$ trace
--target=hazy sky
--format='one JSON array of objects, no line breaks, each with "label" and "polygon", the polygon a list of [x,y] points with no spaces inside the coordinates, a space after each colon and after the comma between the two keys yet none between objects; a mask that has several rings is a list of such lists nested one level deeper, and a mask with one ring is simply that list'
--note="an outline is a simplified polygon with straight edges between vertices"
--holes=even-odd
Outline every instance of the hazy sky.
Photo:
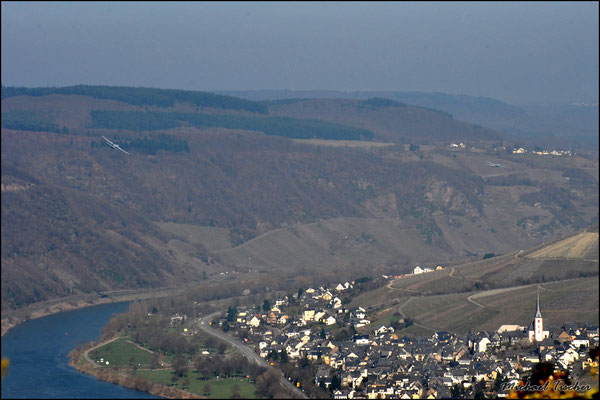
[{"label": "hazy sky", "polygon": [[542,2],[454,3],[416,2],[348,3],[332,2],[282,3],[226,2],[44,3],[6,2],[1,3],[1,79],[4,86],[63,86],[77,84],[97,84],[210,90],[291,89],[432,91],[493,97],[516,104],[535,102],[598,102],[598,2]]}]

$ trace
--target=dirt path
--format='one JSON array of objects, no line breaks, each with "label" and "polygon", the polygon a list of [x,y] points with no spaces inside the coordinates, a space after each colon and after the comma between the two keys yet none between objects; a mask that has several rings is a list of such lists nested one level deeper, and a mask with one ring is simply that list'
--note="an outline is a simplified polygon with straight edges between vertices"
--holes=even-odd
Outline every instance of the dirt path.
[{"label": "dirt path", "polygon": [[[399,306],[398,305],[397,311],[401,314],[403,318],[404,318],[406,319],[410,317],[408,316],[404,313],[403,308],[405,306],[411,301],[415,298],[413,297],[409,297],[404,303]],[[413,318],[413,324],[417,326],[426,330],[432,331],[436,331],[435,330],[428,327],[424,326],[419,323],[417,323]]]},{"label": "dirt path", "polygon": [[116,336],[112,338],[98,344],[97,344],[84,352],[84,358],[90,363],[95,366],[97,366],[97,365],[89,356],[89,352],[94,350],[107,344],[115,341],[122,337]]},{"label": "dirt path", "polygon": [[[393,290],[404,291],[416,293],[420,293],[419,291],[412,289],[405,289],[397,288],[392,286],[393,284],[396,280],[392,280],[387,284],[387,288]],[[400,279],[402,279],[401,277]]]},{"label": "dirt path", "polygon": [[481,308],[490,308],[477,302],[472,299],[475,295],[470,295],[472,296],[467,297],[467,301],[468,301],[477,306]]},{"label": "dirt path", "polygon": [[[112,338],[100,343],[85,351],[83,355],[87,361],[96,366],[96,364],[89,356],[89,352],[90,352],[109,343],[113,342],[123,337],[120,336],[116,336]],[[125,341],[129,343],[144,351],[154,354],[154,352],[148,349],[143,347],[136,343],[130,340]]]},{"label": "dirt path", "polygon": [[148,349],[143,347],[136,343],[130,340],[125,341],[135,346],[140,349],[150,353],[150,354],[154,354],[154,352]]}]

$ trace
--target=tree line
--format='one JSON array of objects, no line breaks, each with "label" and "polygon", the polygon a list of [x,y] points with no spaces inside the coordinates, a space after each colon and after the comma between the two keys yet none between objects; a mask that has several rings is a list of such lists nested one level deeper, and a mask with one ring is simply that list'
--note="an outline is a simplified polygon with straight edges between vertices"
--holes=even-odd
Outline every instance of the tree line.
[{"label": "tree line", "polygon": [[221,128],[247,130],[262,132],[268,135],[282,136],[290,138],[305,139],[317,138],[335,140],[371,140],[374,135],[371,131],[322,121],[281,117],[262,117],[231,115],[222,115],[199,113],[160,112],[120,111],[93,110],[91,114],[92,122],[91,127],[102,129],[123,129],[135,131],[170,129],[186,125],[190,125],[200,128],[220,127]]},{"label": "tree line", "polygon": [[18,130],[42,132],[48,132],[63,133],[57,124],[42,115],[42,114],[27,110],[13,110],[15,111],[1,112],[1,128]]},{"label": "tree line", "polygon": [[253,101],[234,97],[199,91],[193,91],[136,87],[127,87],[92,85],[78,85],[59,88],[53,87],[26,88],[22,87],[1,87],[1,99],[18,96],[45,96],[54,94],[71,95],[84,95],[99,99],[115,100],[138,106],[148,106],[171,107],[178,103],[190,103],[199,107],[207,107],[224,109],[241,110],[264,114],[268,112],[267,106]]}]

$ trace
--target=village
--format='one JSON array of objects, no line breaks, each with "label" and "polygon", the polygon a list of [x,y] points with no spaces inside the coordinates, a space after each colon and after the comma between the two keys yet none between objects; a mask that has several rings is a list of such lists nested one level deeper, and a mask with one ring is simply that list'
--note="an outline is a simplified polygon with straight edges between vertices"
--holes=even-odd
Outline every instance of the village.
[{"label": "village", "polygon": [[[296,294],[277,298],[272,305],[267,299],[260,307],[230,307],[226,313],[212,321],[211,325],[237,337],[264,359],[276,367],[293,362],[297,366],[316,365],[318,369],[313,384],[329,391],[334,399],[385,398],[461,398],[506,397],[512,388],[531,375],[532,369],[538,362],[550,362],[576,380],[589,374],[589,368],[598,368],[597,363],[588,353],[589,349],[598,346],[598,326],[589,324],[566,322],[560,327],[544,327],[538,299],[537,311],[529,327],[502,324],[496,332],[475,332],[462,336],[446,332],[435,332],[427,337],[398,334],[399,330],[412,324],[411,319],[398,317],[392,323],[370,329],[370,307],[347,307],[354,288],[354,282],[344,282],[331,287],[309,288]],[[433,268],[416,267],[414,274],[430,272]]]},{"label": "village", "polygon": [[[544,149],[536,145],[533,150],[528,149],[521,147],[517,147],[507,150],[506,146],[500,146],[493,149],[497,152],[508,152],[512,154],[529,154],[542,155],[565,156],[571,156],[574,154],[569,150],[562,150],[554,149],[550,150]],[[451,143],[446,147],[452,150],[467,150],[467,145],[461,142],[459,143]],[[480,152],[484,150],[474,147],[470,147],[470,151]]]},{"label": "village", "polygon": [[[506,397],[512,388],[531,375],[532,369],[538,362],[551,362],[575,379],[584,376],[590,368],[597,368],[597,363],[588,354],[590,347],[598,346],[598,326],[589,324],[565,322],[561,327],[550,327],[545,331],[539,306],[530,326],[502,325],[496,332],[478,332],[460,336],[445,332],[436,332],[428,337],[400,335],[396,332],[413,323],[409,319],[399,318],[388,326],[382,325],[361,334],[370,323],[369,308],[346,306],[355,283],[345,282],[332,287],[309,288],[294,295],[277,298],[272,305],[266,299],[263,305],[252,308],[231,306],[227,313],[212,321],[211,325],[239,338],[265,360],[276,366],[280,363],[295,363],[299,366],[310,364],[319,366],[313,384],[330,391],[333,399],[383,398],[457,398]],[[430,272],[435,269],[416,267],[414,274]]]}]

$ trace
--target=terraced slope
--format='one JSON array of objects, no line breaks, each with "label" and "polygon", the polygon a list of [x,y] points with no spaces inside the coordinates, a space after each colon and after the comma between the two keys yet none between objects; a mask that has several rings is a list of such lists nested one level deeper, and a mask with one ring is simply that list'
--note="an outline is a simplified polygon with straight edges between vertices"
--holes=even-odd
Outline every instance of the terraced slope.
[{"label": "terraced slope", "polygon": [[599,232],[594,232],[584,231],[574,236],[547,247],[543,248],[525,256],[526,258],[535,259],[568,259],[591,260],[598,260],[599,248]]},{"label": "terraced slope", "polygon": [[405,316],[415,320],[415,325],[405,332],[426,333],[432,330],[446,330],[458,333],[465,333],[470,329],[494,330],[503,324],[528,324],[535,309],[535,296],[539,287],[541,306],[546,325],[559,325],[566,321],[576,321],[597,323],[599,297],[598,282],[599,260],[586,259],[598,246],[596,227],[529,251],[520,251],[502,256],[461,265],[447,267],[443,270],[417,275],[409,275],[390,282],[387,286],[362,294],[353,301],[352,305],[371,306],[381,310],[392,307]]}]

